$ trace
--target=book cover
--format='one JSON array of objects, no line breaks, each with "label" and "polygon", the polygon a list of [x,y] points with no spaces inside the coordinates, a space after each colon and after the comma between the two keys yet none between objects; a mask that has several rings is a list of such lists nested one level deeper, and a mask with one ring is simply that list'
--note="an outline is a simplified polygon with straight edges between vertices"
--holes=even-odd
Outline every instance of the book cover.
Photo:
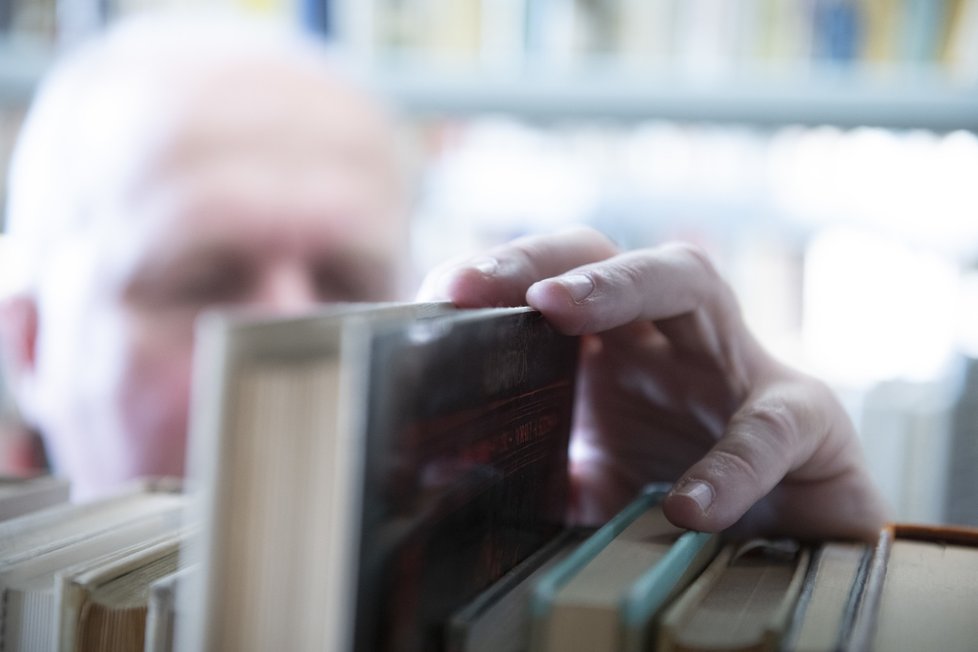
[{"label": "book cover", "polygon": [[536,311],[519,308],[475,311],[377,332],[371,344],[356,624],[356,650],[435,650],[443,648],[443,624],[452,613],[556,535],[562,528],[568,493],[567,460],[578,346],[577,339],[557,334]]},{"label": "book cover", "polygon": [[194,386],[191,471],[198,494],[197,512],[205,530],[190,559],[203,561],[196,587],[181,604],[177,635],[178,649],[309,649],[416,650],[441,649],[445,619],[560,531],[567,494],[566,463],[578,340],[557,334],[537,312],[522,308],[456,311],[445,305],[406,304],[371,307],[336,308],[305,317],[261,319],[215,315],[203,328]]},{"label": "book cover", "polygon": [[242,311],[210,313],[200,320],[195,353],[188,466],[193,498],[190,521],[202,524],[201,535],[188,542],[188,563],[200,563],[201,572],[193,576],[188,590],[179,592],[178,648],[182,650],[229,649],[239,650],[300,649],[309,646],[338,650],[347,649],[354,604],[350,584],[357,568],[353,540],[360,508],[359,488],[365,442],[363,428],[370,325],[387,320],[408,322],[452,311],[450,304],[355,304],[330,306],[316,312],[294,317],[264,316]]}]

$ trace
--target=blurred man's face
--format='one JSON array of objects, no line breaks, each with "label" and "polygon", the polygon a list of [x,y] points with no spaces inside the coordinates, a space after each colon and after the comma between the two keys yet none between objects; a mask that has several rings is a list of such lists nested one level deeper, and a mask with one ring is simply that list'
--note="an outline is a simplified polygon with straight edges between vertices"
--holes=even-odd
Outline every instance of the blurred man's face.
[{"label": "blurred man's face", "polygon": [[394,299],[406,241],[403,209],[383,122],[369,102],[337,82],[280,64],[253,62],[191,87],[163,131],[134,153],[132,172],[100,209],[105,212],[68,255],[51,261],[40,289],[35,392],[48,448],[56,467],[74,479],[78,498],[96,494],[134,476],[183,473],[194,320],[203,309],[215,306],[248,306],[276,312],[300,311],[320,302]]}]

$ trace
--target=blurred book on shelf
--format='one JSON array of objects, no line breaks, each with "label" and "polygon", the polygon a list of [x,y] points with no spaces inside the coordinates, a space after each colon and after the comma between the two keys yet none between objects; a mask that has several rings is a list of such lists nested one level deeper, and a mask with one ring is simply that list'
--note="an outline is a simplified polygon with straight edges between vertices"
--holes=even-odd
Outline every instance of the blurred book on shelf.
[{"label": "blurred book on shelf", "polygon": [[[162,480],[141,482],[115,495],[92,502],[51,506],[0,523],[0,649],[9,650],[130,649],[132,644],[142,648],[144,615],[138,605],[148,583],[139,560],[131,556],[180,531],[185,520],[183,495],[178,493],[179,483]],[[80,645],[84,640],[58,634],[61,629],[90,638],[95,647]],[[169,560],[175,561],[178,550],[173,543],[168,545]],[[88,596],[86,609],[73,598]],[[87,594],[85,586],[95,591]],[[75,587],[74,578],[82,583]]]},{"label": "blurred book on shelf", "polygon": [[0,37],[7,41],[15,41],[27,39],[33,39],[50,43],[55,40],[57,32],[58,4],[57,0],[8,0],[0,4]]},{"label": "blurred book on shelf", "polygon": [[978,4],[973,0],[622,0],[607,3],[590,0],[502,0],[494,2],[471,0],[374,0],[341,3],[351,29],[367,32],[350,38],[371,50],[370,56],[382,64],[416,63],[496,69],[508,63],[511,71],[539,65],[552,69],[595,66],[650,71],[675,71],[684,76],[714,78],[734,72],[796,74],[803,70],[852,69],[883,75],[940,71],[966,84],[978,81]]},{"label": "blurred book on shelf", "polygon": [[0,647],[5,650],[126,650],[267,649],[269,641],[284,642],[289,649],[396,650],[407,652],[729,650],[968,650],[978,633],[978,529],[901,524],[884,527],[874,546],[863,542],[748,539],[681,530],[667,522],[661,504],[670,486],[652,484],[597,530],[568,525],[563,517],[568,496],[567,451],[578,340],[556,334],[536,312],[523,308],[460,310],[443,303],[336,306],[304,317],[261,317],[239,313],[215,315],[203,324],[193,417],[193,491],[186,496],[174,480],[149,481],[93,503],[52,505],[0,522]]},{"label": "blurred book on shelf", "polygon": [[[193,621],[178,621],[178,645],[185,650],[210,649],[263,650],[278,644],[293,649],[427,650],[440,648],[449,615],[561,532],[568,490],[567,457],[578,341],[553,330],[540,314],[527,308],[456,310],[447,303],[335,306],[301,318],[261,318],[245,315],[215,315],[201,324],[192,426],[194,484],[201,490],[199,515],[204,537],[193,559],[202,563],[199,584],[178,611],[196,616]],[[259,576],[242,571],[261,568]]]},{"label": "blurred book on shelf", "polygon": [[[893,523],[882,529],[875,543],[754,539],[739,541],[679,529],[666,523],[659,505],[669,486],[653,485],[598,530],[569,527],[465,601],[445,589],[445,575],[434,565],[419,567],[414,582],[437,590],[410,594],[400,608],[441,611],[442,617],[397,630],[406,636],[394,647],[429,652],[504,652],[598,650],[603,652],[741,650],[820,652],[869,649],[910,652],[925,649],[967,652],[978,637],[978,529]],[[49,507],[0,523],[0,643],[4,650],[147,650],[158,652],[187,649],[185,640],[174,643],[174,630],[203,614],[186,610],[199,603],[179,597],[195,590],[204,567],[187,565],[188,544],[199,532],[187,526],[188,496],[174,493],[175,483],[148,483],[90,503]],[[295,558],[294,547],[309,541],[311,522],[299,521],[290,546],[277,548],[281,565],[294,560],[295,593],[266,594],[268,565],[239,564],[237,581],[269,607],[255,615],[290,636],[321,636],[330,621],[347,612],[342,604],[303,598],[324,580],[309,572],[320,562]],[[306,618],[312,629],[288,634],[297,617]],[[269,476],[259,485],[266,495],[284,478]],[[462,546],[470,530],[457,526],[451,540]],[[275,613],[268,599],[284,600],[287,611]],[[331,650],[372,649],[347,641]],[[222,626],[245,631],[250,623],[232,620]],[[392,633],[391,623],[380,620],[376,634]],[[324,581],[344,584],[341,577]]]},{"label": "blurred book on shelf", "polygon": [[119,650],[142,649],[148,637],[146,630],[150,590],[153,583],[178,571],[181,546],[189,533],[185,529],[138,541],[132,545],[112,550],[101,556],[83,560],[58,572],[55,589],[58,606],[55,617],[59,649],[65,652],[99,652],[103,650]]}]

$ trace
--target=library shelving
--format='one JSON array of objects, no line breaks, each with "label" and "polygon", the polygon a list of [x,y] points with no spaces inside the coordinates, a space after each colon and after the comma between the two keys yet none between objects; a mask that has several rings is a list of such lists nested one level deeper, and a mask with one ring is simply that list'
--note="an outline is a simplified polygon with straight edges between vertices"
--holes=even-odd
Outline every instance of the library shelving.
[{"label": "library shelving", "polygon": [[608,3],[583,0],[335,0],[329,21],[338,40],[365,68],[378,87],[411,115],[466,115],[501,112],[535,120],[590,118],[621,120],[661,119],[769,125],[810,124],[928,129],[937,131],[978,130],[978,0],[617,0]]}]

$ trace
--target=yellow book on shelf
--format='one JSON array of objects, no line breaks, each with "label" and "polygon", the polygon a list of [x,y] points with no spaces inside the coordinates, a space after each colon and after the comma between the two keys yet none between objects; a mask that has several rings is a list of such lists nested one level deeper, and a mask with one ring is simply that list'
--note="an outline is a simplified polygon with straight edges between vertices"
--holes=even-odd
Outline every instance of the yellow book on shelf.
[{"label": "yellow book on shelf", "polygon": [[872,63],[890,63],[895,61],[899,53],[900,49],[897,41],[900,34],[900,21],[902,14],[901,0],[861,0],[861,7],[863,19],[863,45],[861,56],[865,61]]}]

